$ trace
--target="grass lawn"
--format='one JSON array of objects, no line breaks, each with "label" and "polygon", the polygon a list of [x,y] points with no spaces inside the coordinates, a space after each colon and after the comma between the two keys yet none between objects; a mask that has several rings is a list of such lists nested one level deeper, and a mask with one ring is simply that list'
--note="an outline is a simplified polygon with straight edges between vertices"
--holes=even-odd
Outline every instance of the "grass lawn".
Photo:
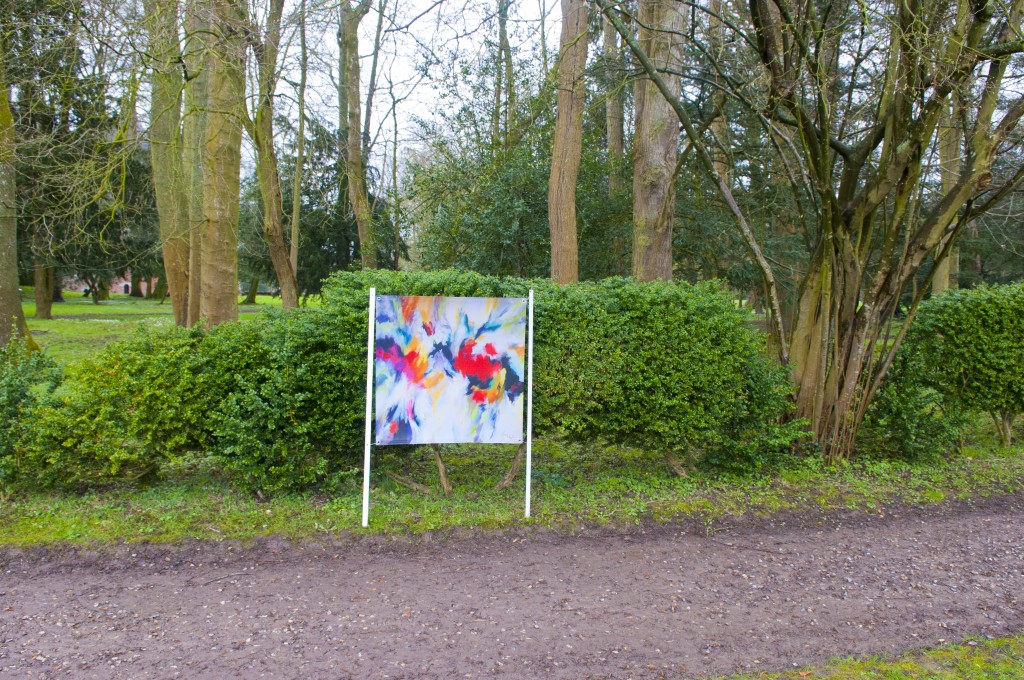
[{"label": "grass lawn", "polygon": [[[53,303],[52,312],[53,319],[35,319],[36,308],[31,287],[22,288],[23,309],[30,330],[35,340],[58,362],[71,363],[90,356],[107,344],[129,336],[140,324],[152,327],[169,326],[174,322],[169,297],[163,301],[153,299],[135,298],[121,294],[112,295],[110,300],[94,303],[91,297],[84,297],[80,291],[64,291],[65,303]],[[239,317],[243,320],[251,318],[265,309],[282,307],[280,297],[257,296],[257,305],[239,306]],[[318,304],[319,298],[310,298],[309,305]]]}]

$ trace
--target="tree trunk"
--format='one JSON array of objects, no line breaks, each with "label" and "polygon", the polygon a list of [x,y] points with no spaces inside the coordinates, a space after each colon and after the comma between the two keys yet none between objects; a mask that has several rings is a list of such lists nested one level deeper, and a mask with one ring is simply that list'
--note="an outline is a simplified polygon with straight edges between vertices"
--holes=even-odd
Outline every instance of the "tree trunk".
[{"label": "tree trunk", "polygon": [[[18,279],[17,236],[17,219],[14,160],[15,156],[15,145],[14,124],[9,102],[10,91],[7,83],[3,60],[0,58],[0,347],[4,347],[15,337],[29,335],[23,312]],[[0,48],[4,41],[0,35]]]},{"label": "tree trunk", "polygon": [[562,15],[561,44],[557,67],[558,89],[557,108],[548,196],[548,213],[551,241],[551,278],[557,283],[564,284],[578,281],[578,249],[576,215],[576,186],[581,158],[585,88],[583,73],[586,62],[588,44],[587,33],[587,8],[584,0],[562,0]]},{"label": "tree trunk", "polygon": [[153,299],[158,299],[160,304],[162,304],[167,296],[167,290],[166,277],[162,276],[158,278],[152,294]]},{"label": "tree trunk", "polygon": [[227,321],[237,320],[237,237],[239,206],[241,146],[245,88],[243,28],[245,24],[244,6],[231,4],[230,0],[211,0],[211,34],[217,38],[209,40],[207,107],[203,165],[203,221],[201,251],[201,287],[200,314],[208,327]]},{"label": "tree trunk", "polygon": [[262,44],[257,36],[249,34],[257,64],[258,90],[255,117],[245,116],[244,121],[256,151],[256,167],[263,208],[263,234],[276,275],[284,310],[297,308],[297,286],[288,248],[284,238],[284,213],[279,166],[274,145],[273,119],[274,115],[274,96],[278,75],[277,55],[279,50],[281,17],[285,0],[271,0]]},{"label": "tree trunk", "polygon": [[[670,280],[673,275],[672,245],[675,207],[675,191],[672,179],[678,155],[679,120],[672,107],[648,76],[637,80],[635,94],[634,176],[633,181],[634,197],[632,275],[644,282],[659,279]],[[681,32],[683,22],[678,5],[670,0],[639,0],[639,44],[657,69],[679,68],[679,37],[670,31]],[[667,74],[665,82],[671,94],[678,99],[680,91],[680,79]]]},{"label": "tree trunk", "polygon": [[[188,274],[186,297],[187,305],[185,317],[187,326],[194,326],[201,319],[202,277],[202,239],[204,220],[204,143],[207,122],[208,58],[205,41],[208,30],[208,17],[207,0],[189,0],[186,26],[188,30],[184,55],[185,68],[191,76],[185,85],[185,117],[183,127],[183,152],[182,171],[187,210],[188,240]],[[175,283],[165,276],[160,279],[166,290]]]},{"label": "tree trunk", "polygon": [[1000,440],[1000,445],[1005,448],[1012,446],[1013,440],[1012,428],[1014,419],[1014,414],[1010,412],[1000,412],[998,413],[992,413],[991,416],[996,427]]},{"label": "tree trunk", "polygon": [[253,276],[250,285],[247,295],[241,304],[244,305],[252,305],[256,304],[256,298],[260,280],[258,276]]},{"label": "tree trunk", "polygon": [[362,157],[361,132],[360,69],[358,46],[358,24],[369,10],[369,0],[362,0],[353,7],[348,0],[343,0],[341,14],[342,18],[343,44],[345,58],[348,113],[347,148],[347,164],[348,192],[358,230],[361,261],[364,269],[377,269],[376,244],[372,220],[372,213],[365,182],[365,171]]},{"label": "tree trunk", "polygon": [[297,142],[295,168],[293,176],[291,222],[290,229],[290,261],[297,287],[298,267],[298,257],[300,241],[300,223],[302,199],[302,180],[305,158],[305,94],[307,82],[308,64],[308,54],[306,38],[306,0],[300,0],[299,29],[300,51],[300,78],[298,92],[297,110],[298,121]]},{"label": "tree trunk", "polygon": [[55,271],[53,267],[43,264],[36,264],[34,268],[34,297],[36,305],[35,318],[40,319],[52,319],[52,306],[55,283]]},{"label": "tree trunk", "polygon": [[525,457],[526,444],[524,443],[518,447],[511,466],[503,478],[494,488],[495,491],[501,491],[511,486],[522,467]]},{"label": "tree trunk", "polygon": [[622,164],[624,156],[624,98],[621,84],[625,77],[623,72],[622,55],[616,30],[607,18],[603,18],[603,50],[606,67],[606,80],[609,84],[605,97],[606,115],[606,129],[608,156],[610,164],[608,181],[609,195],[613,197],[625,189],[622,177]]},{"label": "tree trunk", "polygon": [[[943,193],[948,193],[954,189],[960,174],[962,134],[956,119],[956,96],[950,106],[946,107],[940,120],[939,138],[938,142],[941,184]],[[949,289],[958,287],[959,267],[959,249],[955,246],[950,249],[949,254],[937,263],[932,282],[932,293],[937,295]]]},{"label": "tree trunk", "polygon": [[438,470],[439,478],[444,495],[448,495],[453,491],[453,486],[450,480],[446,466],[442,459],[439,445],[433,445],[432,448],[435,461]]},{"label": "tree trunk", "polygon": [[188,210],[182,152],[181,116],[183,77],[180,62],[182,57],[178,25],[178,0],[146,0],[145,5],[149,35],[150,51],[154,58],[151,79],[151,99],[149,141],[152,171],[164,265],[169,285],[175,323],[183,326],[187,324],[189,282],[189,259]]},{"label": "tree trunk", "polygon": [[142,290],[142,284],[143,278],[141,274],[138,274],[133,271],[130,278],[130,296],[134,298],[145,298],[144,294]]}]

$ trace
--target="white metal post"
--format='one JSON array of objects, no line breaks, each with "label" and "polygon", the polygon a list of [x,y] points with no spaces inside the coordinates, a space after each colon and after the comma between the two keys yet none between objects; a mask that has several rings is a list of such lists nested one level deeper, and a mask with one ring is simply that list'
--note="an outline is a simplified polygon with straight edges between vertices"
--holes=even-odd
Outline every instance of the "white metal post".
[{"label": "white metal post", "polygon": [[527,366],[527,398],[526,421],[526,446],[525,517],[529,518],[531,514],[532,455],[532,429],[533,383],[533,326],[534,294],[532,288],[529,292],[528,305]]},{"label": "white metal post", "polygon": [[374,357],[376,290],[371,287],[369,295],[368,332],[367,361],[364,454],[362,520],[362,526],[367,528],[369,515],[369,492],[370,480],[372,413],[372,400]]}]

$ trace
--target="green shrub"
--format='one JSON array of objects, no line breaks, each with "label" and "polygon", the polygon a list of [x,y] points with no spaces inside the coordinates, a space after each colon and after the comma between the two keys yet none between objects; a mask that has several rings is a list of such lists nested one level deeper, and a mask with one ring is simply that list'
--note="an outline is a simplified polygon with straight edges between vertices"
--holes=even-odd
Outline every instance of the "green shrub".
[{"label": "green shrub", "polygon": [[900,351],[881,388],[870,405],[858,439],[860,447],[870,456],[901,459],[910,462],[918,462],[936,458],[956,448],[960,443],[967,420],[963,412],[944,400],[938,392],[922,383],[919,368],[908,351]]},{"label": "green shrub", "polygon": [[53,388],[60,381],[60,373],[53,362],[40,352],[30,352],[25,340],[15,339],[0,349],[0,489],[6,488],[16,480],[20,466],[20,443],[31,429],[32,421],[30,414],[36,403],[45,396],[46,391]]},{"label": "green shrub", "polygon": [[[214,410],[215,456],[241,487],[255,491],[280,491],[304,489],[359,465],[363,426],[363,401],[360,375],[365,376],[365,319],[360,323],[342,313],[328,313],[320,309],[288,314],[272,314],[251,322],[221,325],[211,332],[204,351],[222,357],[258,351],[261,359],[242,369],[234,366],[235,379],[231,388],[217,390],[223,397]],[[360,328],[364,337],[356,341]]]},{"label": "green shrub", "polygon": [[25,473],[36,485],[81,488],[123,480],[134,480],[157,475],[163,465],[209,443],[206,421],[209,398],[195,378],[203,372],[203,358],[197,348],[202,338],[202,331],[175,329],[160,333],[141,329],[131,338],[111,345],[92,358],[70,368],[62,384],[31,411],[32,435],[24,443]]},{"label": "green shrub", "polygon": [[949,291],[922,304],[906,340],[904,348],[921,384],[934,390],[950,408],[991,414],[1004,445],[1010,445],[1013,419],[1024,407],[1024,284],[1011,285]]},{"label": "green shrub", "polygon": [[[536,432],[612,441],[683,457],[687,464],[749,470],[798,437],[798,424],[781,425],[790,388],[782,370],[764,357],[762,336],[744,326],[749,318],[715,282],[691,285],[661,282],[639,284],[621,277],[560,287],[547,280],[502,279],[455,271],[419,273],[374,271],[336,274],[325,285],[325,310],[359,320],[354,340],[365,344],[367,297],[372,286],[381,294],[525,297],[531,287],[535,292],[534,420]],[[358,394],[363,372],[350,373],[353,394]]]},{"label": "green shrub", "polygon": [[562,287],[545,280],[500,279],[462,272],[406,273],[376,271],[332,276],[325,288],[325,305],[319,309],[266,314],[255,320],[218,326],[212,330],[146,331],[110,347],[71,372],[59,389],[32,409],[33,434],[24,447],[33,484],[80,487],[150,477],[169,465],[186,463],[198,454],[231,476],[234,483],[247,490],[277,492],[304,489],[346,476],[362,459],[368,291],[373,286],[382,294],[525,297],[531,286],[535,291],[534,423],[538,433],[623,443],[679,457],[686,464],[745,471],[759,465],[798,437],[796,424],[780,425],[790,391],[782,370],[763,356],[762,337],[744,325],[749,319],[716,284],[635,283],[621,278]]}]

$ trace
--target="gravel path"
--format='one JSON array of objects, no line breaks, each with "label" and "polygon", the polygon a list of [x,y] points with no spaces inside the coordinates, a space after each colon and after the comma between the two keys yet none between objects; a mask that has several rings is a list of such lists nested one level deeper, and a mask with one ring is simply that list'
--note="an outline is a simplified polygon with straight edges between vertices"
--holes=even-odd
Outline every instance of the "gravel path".
[{"label": "gravel path", "polygon": [[895,652],[975,635],[1000,636],[1024,630],[1024,495],[926,509],[893,508],[881,513],[740,520],[706,530],[695,525],[656,527],[569,537],[545,532],[418,540],[350,539],[296,546],[272,538],[247,548],[207,542],[175,547],[123,546],[102,550],[0,550],[0,676],[43,678],[450,678],[461,677],[648,678],[699,677],[752,669],[774,669],[819,662],[836,655]]}]

